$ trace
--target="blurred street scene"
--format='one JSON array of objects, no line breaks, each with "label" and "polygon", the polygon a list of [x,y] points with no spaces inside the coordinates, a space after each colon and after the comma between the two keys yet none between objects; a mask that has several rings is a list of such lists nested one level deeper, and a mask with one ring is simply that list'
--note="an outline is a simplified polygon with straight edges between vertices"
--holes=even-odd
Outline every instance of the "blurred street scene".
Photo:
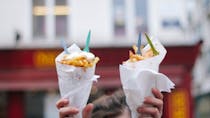
[{"label": "blurred street scene", "polygon": [[[0,1],[0,118],[58,118],[58,111],[55,105],[56,101],[60,98],[57,75],[55,65],[55,57],[63,51],[60,41],[63,38],[69,46],[74,43],[78,44],[82,48],[84,48],[87,34],[91,29],[91,36],[90,51],[101,58],[97,65],[96,74],[100,75],[100,79],[94,85],[92,89],[89,101],[90,102],[103,94],[110,94],[121,87],[119,72],[119,64],[128,59],[128,52],[137,41],[139,32],[146,32],[152,37],[160,40],[167,50],[167,54],[160,67],[160,72],[165,74],[176,84],[176,88],[172,92],[172,94],[164,93],[164,110],[163,118],[210,118],[210,38],[210,0],[8,0],[4,1]],[[145,37],[141,37],[144,45],[146,42]]]}]

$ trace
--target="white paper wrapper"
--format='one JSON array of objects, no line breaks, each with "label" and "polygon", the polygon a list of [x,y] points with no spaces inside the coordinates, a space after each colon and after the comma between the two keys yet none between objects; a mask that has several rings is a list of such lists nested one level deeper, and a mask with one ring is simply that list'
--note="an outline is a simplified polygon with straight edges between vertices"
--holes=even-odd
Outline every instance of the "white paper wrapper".
[{"label": "white paper wrapper", "polygon": [[[132,118],[138,118],[139,114],[136,110],[139,106],[143,104],[144,98],[147,96],[153,96],[152,92],[151,91],[152,88],[156,88],[160,90],[162,93],[162,91],[167,92],[171,92],[171,89],[173,89],[175,85],[168,77],[163,74],[158,72],[160,63],[161,63],[166,54],[166,50],[158,40],[152,40],[156,50],[159,52],[159,55],[143,60],[136,62],[126,62],[119,66],[120,70],[120,76],[124,92],[126,96],[126,101],[128,105],[131,110]],[[143,50],[144,51],[145,51],[151,48],[148,44]]]},{"label": "white paper wrapper", "polygon": [[[93,67],[89,68],[84,68],[78,67],[62,64],[60,62],[63,57],[64,53],[63,51],[62,53],[57,56],[55,60],[56,64],[56,68],[58,77],[59,88],[60,92],[62,98],[66,98],[69,99],[70,103],[70,105],[76,107],[80,110],[79,114],[74,117],[77,118],[82,118],[82,110],[86,105],[88,100],[92,85],[93,81],[96,81],[99,76],[95,75],[95,64]],[[69,53],[74,52],[81,52],[80,48],[75,44],[74,44],[68,48]]]}]

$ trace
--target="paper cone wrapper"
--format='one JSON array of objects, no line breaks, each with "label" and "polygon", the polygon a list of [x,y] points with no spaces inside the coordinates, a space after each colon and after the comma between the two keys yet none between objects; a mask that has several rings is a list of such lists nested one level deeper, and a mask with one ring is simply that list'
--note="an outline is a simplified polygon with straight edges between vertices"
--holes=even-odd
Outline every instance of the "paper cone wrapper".
[{"label": "paper cone wrapper", "polygon": [[[156,88],[160,90],[162,93],[162,91],[167,92],[171,92],[171,90],[175,85],[168,77],[163,74],[158,72],[160,63],[161,63],[166,54],[166,50],[158,40],[153,40],[153,43],[155,47],[159,53],[159,55],[143,60],[136,62],[126,62],[119,66],[120,70],[120,77],[124,92],[126,96],[126,101],[131,111],[132,118],[137,118],[142,114],[137,113],[136,109],[143,104],[144,98],[147,96],[153,96],[152,92],[151,91],[152,88]],[[145,51],[149,49],[149,45],[148,45],[142,50]]]},{"label": "paper cone wrapper", "polygon": [[[85,68],[72,66],[63,64],[60,63],[61,59],[63,58],[64,52],[63,52],[57,56],[55,60],[56,62],[56,67],[58,78],[59,87],[60,93],[62,98],[66,98],[69,99],[70,103],[70,107],[71,106],[78,108],[80,110],[79,114],[74,117],[75,118],[82,118],[82,109],[86,106],[90,93],[93,81],[96,81],[99,76],[95,75],[95,65],[92,67]],[[77,51],[77,52],[81,51],[79,47],[76,45],[74,44],[68,48],[68,50],[70,53],[74,51],[74,52]]]}]

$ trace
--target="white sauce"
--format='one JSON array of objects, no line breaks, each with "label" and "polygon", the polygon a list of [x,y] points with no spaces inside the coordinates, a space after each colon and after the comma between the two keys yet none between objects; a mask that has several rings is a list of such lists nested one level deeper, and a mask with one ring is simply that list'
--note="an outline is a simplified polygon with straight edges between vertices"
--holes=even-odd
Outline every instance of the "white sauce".
[{"label": "white sauce", "polygon": [[83,51],[81,52],[74,52],[66,55],[65,58],[66,60],[70,60],[75,58],[78,57],[86,57],[87,60],[93,60],[95,57],[95,55],[89,52],[85,52]]}]

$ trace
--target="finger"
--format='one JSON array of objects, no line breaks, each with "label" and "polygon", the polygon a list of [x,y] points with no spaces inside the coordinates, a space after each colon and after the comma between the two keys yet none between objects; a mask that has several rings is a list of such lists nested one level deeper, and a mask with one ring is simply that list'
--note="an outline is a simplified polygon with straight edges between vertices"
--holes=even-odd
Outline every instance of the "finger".
[{"label": "finger", "polygon": [[64,117],[68,116],[76,115],[79,111],[77,108],[71,107],[62,107],[64,108],[60,108],[59,113],[60,118],[66,118]]},{"label": "finger", "polygon": [[155,107],[139,107],[137,110],[140,114],[148,116],[153,116],[155,118],[160,118],[161,114],[157,108]]},{"label": "finger", "polygon": [[61,99],[57,101],[56,104],[57,109],[61,109],[60,108],[65,106],[69,104],[69,103],[68,99]]},{"label": "finger", "polygon": [[83,114],[83,118],[91,118],[91,116],[94,105],[90,103],[83,109],[82,116]]},{"label": "finger", "polygon": [[148,104],[152,106],[156,106],[160,112],[162,112],[163,106],[163,101],[160,99],[159,99],[149,96],[150,97],[145,97],[144,104]]},{"label": "finger", "polygon": [[153,116],[146,114],[139,114],[138,118],[153,118]]},{"label": "finger", "polygon": [[163,94],[156,88],[152,88],[152,92],[155,97],[162,100],[163,98]]}]

